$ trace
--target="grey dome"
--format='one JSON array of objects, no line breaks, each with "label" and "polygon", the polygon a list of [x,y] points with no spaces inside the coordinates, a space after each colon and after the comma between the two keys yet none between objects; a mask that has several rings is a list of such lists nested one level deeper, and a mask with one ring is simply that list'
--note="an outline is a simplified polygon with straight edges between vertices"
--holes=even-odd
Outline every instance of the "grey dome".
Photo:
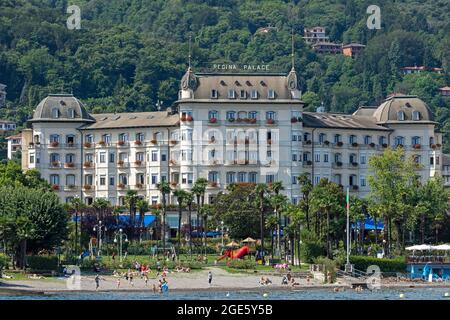
[{"label": "grey dome", "polygon": [[54,121],[87,122],[96,122],[89,114],[81,102],[71,94],[51,94],[42,100],[37,106],[34,112],[33,117],[30,122],[48,121],[52,122]]},{"label": "grey dome", "polygon": [[[415,96],[397,95],[393,95],[380,105],[375,111],[373,115],[378,123],[389,123],[412,122],[416,123],[419,122],[434,122],[433,115],[430,109],[424,101]],[[419,120],[413,118],[413,112],[419,112]],[[403,120],[399,120],[399,113],[402,112],[404,116]]]}]

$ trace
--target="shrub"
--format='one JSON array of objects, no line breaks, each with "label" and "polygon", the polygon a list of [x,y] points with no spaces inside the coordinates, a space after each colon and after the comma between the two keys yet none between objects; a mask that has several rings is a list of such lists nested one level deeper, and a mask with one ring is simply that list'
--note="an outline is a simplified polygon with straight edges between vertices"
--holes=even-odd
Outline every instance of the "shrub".
[{"label": "shrub", "polygon": [[232,260],[229,265],[231,268],[240,269],[246,269],[246,270],[250,269],[254,269],[256,266],[255,262],[250,260],[246,260],[234,259],[236,260]]},{"label": "shrub", "polygon": [[317,257],[314,262],[317,264],[323,265],[324,267],[325,283],[329,282],[328,281],[328,273],[331,273],[331,283],[334,283],[336,279],[336,272],[338,265],[337,261],[335,261],[325,257]]},{"label": "shrub", "polygon": [[300,251],[302,260],[308,263],[313,263],[314,259],[324,255],[326,251],[324,245],[318,242],[304,242],[301,246]]},{"label": "shrub", "polygon": [[32,271],[36,270],[37,271],[56,271],[58,267],[58,257],[56,256],[27,256],[27,262],[28,266]]},{"label": "shrub", "polygon": [[362,271],[366,271],[368,267],[372,265],[376,265],[380,268],[381,272],[406,272],[406,262],[404,258],[387,259],[383,258],[382,259],[373,257],[363,256],[350,256],[350,263],[354,264],[354,268]]}]

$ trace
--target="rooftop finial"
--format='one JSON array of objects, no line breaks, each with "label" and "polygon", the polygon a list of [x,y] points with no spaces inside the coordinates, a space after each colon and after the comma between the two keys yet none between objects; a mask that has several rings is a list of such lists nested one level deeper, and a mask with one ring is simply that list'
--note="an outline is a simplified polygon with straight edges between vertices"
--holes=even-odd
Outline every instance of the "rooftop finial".
[{"label": "rooftop finial", "polygon": [[295,48],[294,43],[294,31],[292,27],[291,32],[291,55],[292,71],[296,70],[295,69],[295,61],[294,46]]}]

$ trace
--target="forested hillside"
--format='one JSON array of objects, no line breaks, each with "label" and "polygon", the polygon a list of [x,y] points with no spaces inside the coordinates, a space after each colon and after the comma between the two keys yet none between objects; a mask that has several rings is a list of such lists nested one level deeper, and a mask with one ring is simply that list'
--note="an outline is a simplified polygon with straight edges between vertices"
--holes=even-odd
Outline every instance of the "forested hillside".
[{"label": "forested hillside", "polygon": [[[295,33],[296,68],[300,76],[300,84],[309,109],[314,109],[323,101],[327,109],[331,111],[353,112],[359,105],[376,105],[390,93],[396,91],[418,95],[431,106],[446,136],[447,148],[450,143],[450,101],[439,97],[438,88],[450,84],[450,9],[448,0],[380,0],[382,29],[370,31],[366,26],[367,8],[374,0],[299,0],[295,1],[269,0],[264,1],[236,0],[79,0],[75,1],[55,0],[0,0],[0,82],[8,85],[8,106],[0,110],[0,118],[14,119],[21,123],[30,117],[36,104],[49,93],[70,92],[82,99],[91,111],[137,111],[153,109],[157,100],[163,100],[166,107],[176,98],[180,78],[186,69],[189,35],[193,40],[193,66],[199,70],[204,64],[215,62],[268,63],[278,70],[287,72],[290,68],[291,30]],[[358,42],[367,45],[364,53],[356,59],[340,56],[325,56],[316,54],[302,39],[303,27],[324,26],[332,41],[341,43]],[[68,30],[66,7],[74,3],[81,7],[81,30]],[[401,76],[400,67],[415,65],[444,68],[444,74],[426,73],[415,75]],[[258,29],[270,25],[277,29],[268,33],[258,33]]]}]

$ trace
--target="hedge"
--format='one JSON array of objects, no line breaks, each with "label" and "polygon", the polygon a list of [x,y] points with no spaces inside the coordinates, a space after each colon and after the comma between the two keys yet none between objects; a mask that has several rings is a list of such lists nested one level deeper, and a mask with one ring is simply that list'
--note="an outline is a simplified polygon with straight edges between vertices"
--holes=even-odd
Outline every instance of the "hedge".
[{"label": "hedge", "polygon": [[56,271],[58,267],[58,257],[56,256],[27,256],[27,263],[28,267],[32,270],[41,271]]},{"label": "hedge", "polygon": [[244,259],[244,260],[237,259],[230,261],[229,267],[237,269],[255,269],[256,267],[256,263],[253,261]]},{"label": "hedge", "polygon": [[406,262],[404,258],[387,259],[383,258],[382,259],[373,257],[363,256],[350,256],[350,263],[354,264],[354,268],[362,271],[366,271],[368,267],[372,265],[376,265],[380,268],[381,272],[406,272]]}]

